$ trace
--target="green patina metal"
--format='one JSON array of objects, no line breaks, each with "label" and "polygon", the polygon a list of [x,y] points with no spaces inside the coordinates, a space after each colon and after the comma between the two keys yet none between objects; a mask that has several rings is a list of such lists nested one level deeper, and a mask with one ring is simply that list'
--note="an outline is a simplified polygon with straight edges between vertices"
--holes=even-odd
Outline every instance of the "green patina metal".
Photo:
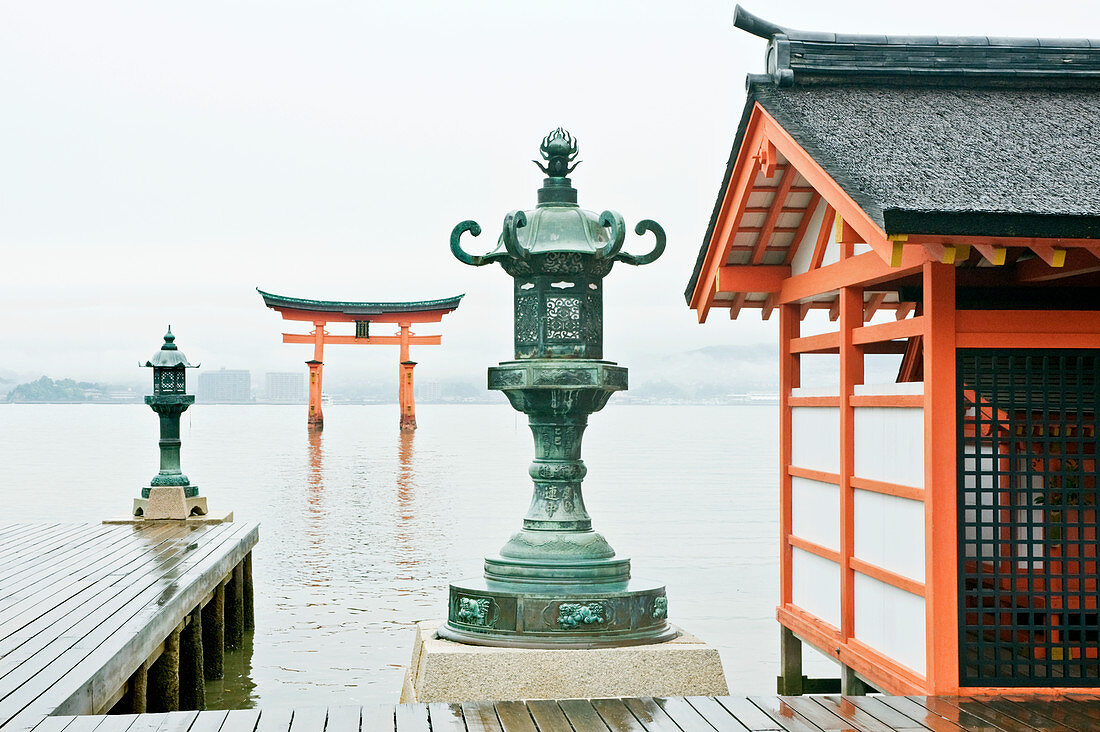
[{"label": "green patina metal", "polygon": [[188,477],[182,473],[180,459],[180,417],[194,401],[194,396],[186,393],[186,368],[198,368],[190,364],[175,343],[175,337],[169,328],[161,348],[143,366],[153,368],[153,394],[145,397],[145,402],[158,414],[160,423],[160,470],[148,486],[142,488],[142,499],[149,498],[150,487],[165,486],[183,486],[186,498],[198,497],[198,487],[190,484]]},{"label": "green patina metal", "polygon": [[627,229],[620,214],[610,210],[597,214],[577,207],[577,193],[567,175],[577,166],[577,143],[569,133],[559,128],[542,140],[540,169],[547,174],[535,209],[508,213],[496,249],[484,255],[469,255],[459,243],[463,232],[479,236],[482,228],[474,221],[462,221],[451,234],[451,253],[466,265],[481,266],[498,262],[514,281],[514,359],[488,369],[488,388],[503,391],[514,408],[527,414],[535,443],[535,458],[528,471],[534,482],[534,496],[521,528],[496,555],[485,558],[484,577],[452,584],[448,620],[440,636],[467,643],[529,647],[598,647],[657,642],[675,637],[676,631],[667,624],[667,601],[664,586],[631,578],[629,559],[618,556],[602,535],[595,531],[583,501],[581,484],[587,470],[581,458],[581,441],[589,415],[602,409],[614,392],[628,388],[627,369],[603,359],[603,281],[616,261],[638,266],[656,261],[665,248],[665,235],[659,224],[645,219],[634,228],[637,235],[653,232],[656,244],[648,254],[634,255],[622,251]]}]

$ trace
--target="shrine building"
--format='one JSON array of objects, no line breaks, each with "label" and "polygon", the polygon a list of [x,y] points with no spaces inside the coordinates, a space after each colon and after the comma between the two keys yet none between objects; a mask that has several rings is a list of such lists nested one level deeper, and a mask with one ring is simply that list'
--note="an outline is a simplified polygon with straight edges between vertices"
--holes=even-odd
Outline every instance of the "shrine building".
[{"label": "shrine building", "polygon": [[[411,329],[413,324],[440,322],[444,316],[457,308],[463,295],[438,300],[403,302],[352,302],[304,299],[271,294],[257,289],[266,306],[280,313],[284,320],[311,322],[313,328],[309,334],[282,333],[284,343],[310,344],[314,346],[313,358],[305,362],[309,368],[309,402],[307,422],[312,428],[323,428],[322,396],[323,352],[325,344],[344,345],[398,345],[398,379],[399,425],[402,430],[416,430],[413,372],[416,362],[411,360],[410,347],[414,345],[441,345],[441,335],[416,335]],[[334,334],[325,329],[329,323],[352,323],[355,331],[350,334]],[[372,324],[396,324],[397,332],[393,334],[370,334]]]},{"label": "shrine building", "polygon": [[[701,323],[718,310],[732,318],[778,315],[779,428],[781,692],[802,693],[801,644],[806,643],[840,664],[843,690],[854,693],[867,686],[892,694],[985,694],[1027,689],[1060,693],[1100,687],[1097,542],[1097,406],[1100,401],[1100,40],[875,36],[794,31],[757,18],[738,8],[734,25],[766,40],[767,73],[747,76],[747,97],[717,200],[685,297]],[[892,355],[887,378],[865,378],[879,362]]]}]

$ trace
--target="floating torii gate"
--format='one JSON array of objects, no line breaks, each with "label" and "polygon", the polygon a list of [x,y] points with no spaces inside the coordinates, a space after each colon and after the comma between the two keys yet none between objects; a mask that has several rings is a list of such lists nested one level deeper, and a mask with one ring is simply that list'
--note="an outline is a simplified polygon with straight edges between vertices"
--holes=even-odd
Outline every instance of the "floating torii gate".
[{"label": "floating torii gate", "polygon": [[[283,343],[313,344],[314,358],[306,362],[309,367],[309,402],[308,425],[318,428],[324,426],[321,403],[322,386],[323,349],[325,344],[376,345],[399,345],[399,379],[400,429],[413,431],[416,427],[413,387],[413,369],[417,362],[410,360],[409,346],[414,345],[440,345],[441,335],[414,335],[411,330],[412,323],[440,322],[444,316],[457,308],[463,295],[437,300],[402,302],[345,302],[294,298],[271,294],[258,289],[267,307],[279,312],[284,320],[312,322],[314,329],[308,334],[283,333]],[[371,322],[397,324],[399,333],[393,335],[370,335]],[[326,325],[334,322],[355,324],[354,335],[334,335],[325,330]]]}]

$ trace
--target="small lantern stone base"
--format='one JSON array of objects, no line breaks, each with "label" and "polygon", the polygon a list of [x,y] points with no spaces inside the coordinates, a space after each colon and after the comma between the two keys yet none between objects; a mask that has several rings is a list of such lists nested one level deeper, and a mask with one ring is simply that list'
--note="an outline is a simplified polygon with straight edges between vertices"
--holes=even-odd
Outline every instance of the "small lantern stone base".
[{"label": "small lantern stone base", "polygon": [[[188,498],[187,492],[197,493],[197,486],[151,486],[147,498],[134,499],[133,516],[148,519],[187,519],[193,515],[204,516],[208,513],[207,498],[196,495]],[[195,489],[188,492],[188,488]]]},{"label": "small lantern stone base", "polygon": [[443,621],[418,623],[411,662],[405,677],[400,703],[418,703],[583,698],[688,696],[723,696],[729,693],[718,650],[682,631],[674,640],[662,643],[598,649],[524,649],[468,645],[438,638],[436,631]]}]

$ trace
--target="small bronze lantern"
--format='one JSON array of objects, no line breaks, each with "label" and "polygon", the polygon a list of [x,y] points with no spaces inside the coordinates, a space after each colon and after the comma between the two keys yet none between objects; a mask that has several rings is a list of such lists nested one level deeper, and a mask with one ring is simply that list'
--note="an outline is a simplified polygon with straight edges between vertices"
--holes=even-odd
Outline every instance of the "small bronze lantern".
[{"label": "small bronze lantern", "polygon": [[514,281],[514,360],[489,369],[488,388],[503,391],[514,408],[528,415],[537,454],[528,471],[534,482],[534,496],[521,528],[496,555],[485,558],[483,578],[468,579],[450,586],[448,622],[437,632],[446,639],[482,645],[553,648],[587,648],[651,643],[675,638],[676,630],[667,623],[667,603],[664,585],[631,578],[629,558],[618,557],[602,535],[594,531],[582,498],[581,483],[587,471],[581,457],[581,440],[589,414],[601,410],[615,391],[627,389],[627,369],[603,359],[603,281],[616,261],[638,266],[654,262],[664,250],[665,234],[658,224],[647,219],[635,226],[635,233],[653,232],[657,242],[648,254],[638,256],[621,252],[626,231],[622,216],[611,210],[598,215],[577,207],[577,193],[567,175],[576,167],[577,143],[569,133],[559,128],[544,139],[540,150],[546,165],[536,162],[546,175],[535,209],[508,213],[496,249],[478,257],[464,252],[459,239],[466,230],[478,237],[482,228],[474,221],[462,221],[451,234],[451,251],[461,262],[478,267],[498,261]]},{"label": "small bronze lantern", "polygon": [[160,417],[160,469],[149,485],[142,488],[140,499],[135,499],[133,515],[147,519],[162,518],[183,519],[193,515],[205,515],[207,511],[206,498],[198,496],[198,490],[180,470],[180,417],[194,401],[194,396],[186,393],[186,369],[198,367],[190,364],[174,342],[175,338],[169,327],[161,347],[143,366],[153,368],[153,394],[145,397],[145,401]]}]

